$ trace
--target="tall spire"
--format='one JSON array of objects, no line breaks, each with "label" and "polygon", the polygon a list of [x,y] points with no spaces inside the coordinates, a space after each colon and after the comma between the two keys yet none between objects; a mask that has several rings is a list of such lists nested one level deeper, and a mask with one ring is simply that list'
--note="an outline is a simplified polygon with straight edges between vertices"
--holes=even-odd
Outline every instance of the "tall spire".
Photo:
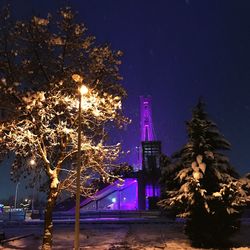
[{"label": "tall spire", "polygon": [[152,110],[151,105],[152,101],[150,96],[144,97],[145,96],[140,96],[140,100],[141,118],[141,123],[140,121],[141,128],[141,141],[152,141],[156,140],[153,127],[152,116]]}]

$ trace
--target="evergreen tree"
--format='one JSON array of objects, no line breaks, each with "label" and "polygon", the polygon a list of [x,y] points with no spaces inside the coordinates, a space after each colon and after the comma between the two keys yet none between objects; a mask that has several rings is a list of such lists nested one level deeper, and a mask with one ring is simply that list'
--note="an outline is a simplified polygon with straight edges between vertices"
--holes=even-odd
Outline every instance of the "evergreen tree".
[{"label": "evergreen tree", "polygon": [[246,203],[248,198],[245,189],[247,184],[239,179],[239,176],[230,164],[228,158],[221,152],[230,149],[230,144],[219,131],[215,123],[208,119],[207,115],[204,110],[204,105],[200,100],[193,111],[191,120],[187,124],[188,141],[181,150],[173,156],[173,162],[165,168],[165,177],[166,194],[158,204],[165,209],[173,209],[178,217],[187,218],[186,223],[185,231],[194,245],[203,246],[207,246],[226,245],[229,235],[240,227],[239,220],[242,209]]}]

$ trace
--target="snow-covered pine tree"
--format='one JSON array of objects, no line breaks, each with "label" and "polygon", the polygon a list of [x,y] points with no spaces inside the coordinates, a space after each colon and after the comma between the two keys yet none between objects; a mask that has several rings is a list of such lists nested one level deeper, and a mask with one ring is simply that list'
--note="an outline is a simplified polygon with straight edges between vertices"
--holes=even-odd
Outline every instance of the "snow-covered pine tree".
[{"label": "snow-covered pine tree", "polygon": [[245,205],[248,198],[244,188],[243,182],[239,180],[239,176],[230,164],[228,158],[221,152],[230,149],[230,144],[219,131],[215,123],[208,119],[207,115],[204,110],[204,105],[200,100],[193,111],[191,120],[187,124],[188,141],[181,150],[174,155],[172,163],[164,169],[170,168],[164,175],[166,191],[165,196],[159,203],[162,208],[174,210],[178,217],[186,218],[186,222],[185,231],[193,245],[213,247],[214,246],[228,244],[227,240],[232,233],[240,227],[239,220],[242,209]]}]

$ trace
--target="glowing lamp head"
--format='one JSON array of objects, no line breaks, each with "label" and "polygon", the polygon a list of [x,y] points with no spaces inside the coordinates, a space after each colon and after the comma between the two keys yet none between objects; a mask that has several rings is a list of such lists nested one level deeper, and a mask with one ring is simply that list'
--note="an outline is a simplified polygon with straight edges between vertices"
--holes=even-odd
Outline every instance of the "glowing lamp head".
[{"label": "glowing lamp head", "polygon": [[82,95],[86,95],[87,94],[89,90],[87,86],[83,85],[81,85],[81,87],[79,89],[80,94]]},{"label": "glowing lamp head", "polygon": [[112,198],[112,203],[115,203],[116,202],[116,198]]}]

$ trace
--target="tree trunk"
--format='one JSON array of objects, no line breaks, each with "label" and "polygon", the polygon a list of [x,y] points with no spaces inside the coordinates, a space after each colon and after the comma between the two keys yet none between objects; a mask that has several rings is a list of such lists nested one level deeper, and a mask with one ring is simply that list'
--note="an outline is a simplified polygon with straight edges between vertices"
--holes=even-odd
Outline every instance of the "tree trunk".
[{"label": "tree trunk", "polygon": [[48,250],[52,249],[52,245],[53,227],[52,214],[53,210],[58,194],[58,192],[57,188],[50,188],[49,194],[48,194],[46,207],[45,211],[44,226],[44,232],[43,237],[42,250]]}]

